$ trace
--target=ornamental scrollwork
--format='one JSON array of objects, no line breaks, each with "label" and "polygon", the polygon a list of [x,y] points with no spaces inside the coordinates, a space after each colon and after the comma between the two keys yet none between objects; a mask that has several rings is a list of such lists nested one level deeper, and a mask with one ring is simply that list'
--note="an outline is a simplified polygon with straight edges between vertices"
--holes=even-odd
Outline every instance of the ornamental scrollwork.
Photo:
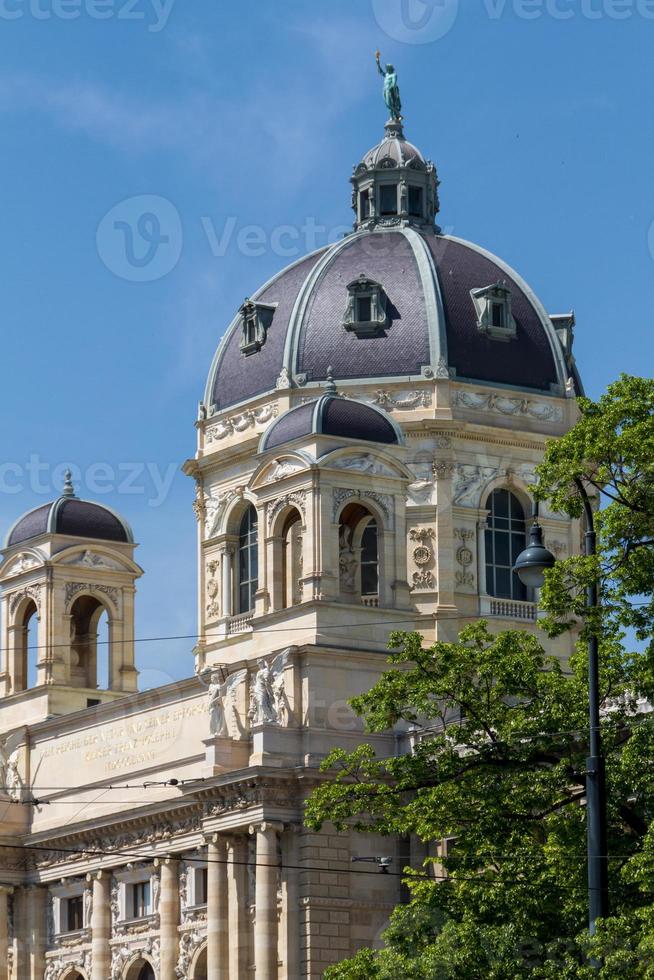
[{"label": "ornamental scrollwork", "polygon": [[455,393],[454,404],[478,411],[483,411],[508,416],[521,416],[531,418],[539,421],[558,422],[562,420],[563,416],[562,408],[555,404],[549,404],[522,397],[508,397],[493,393],[485,394],[460,390]]},{"label": "ornamental scrollwork", "polygon": [[303,524],[306,523],[306,490],[297,490],[283,496],[271,502],[267,506],[267,525],[269,530],[271,529],[277,516],[288,506],[294,506],[299,510],[301,515]]},{"label": "ornamental scrollwork", "polygon": [[379,508],[384,515],[389,526],[392,527],[393,522],[394,504],[392,495],[382,494],[372,491],[365,491],[346,488],[336,488],[333,492],[333,520],[336,521],[342,504],[349,499],[360,499],[365,502],[366,499],[373,501]]},{"label": "ornamental scrollwork", "polygon": [[233,487],[221,492],[215,493],[204,494],[203,509],[205,528],[205,537],[209,538],[213,536],[218,532],[222,516],[226,508],[234,501],[243,497],[245,487],[241,486]]},{"label": "ornamental scrollwork", "polygon": [[402,393],[395,395],[386,391],[378,390],[371,403],[389,411],[396,410],[402,410],[406,411],[415,409],[432,407],[432,396],[430,391],[426,390],[419,390]]},{"label": "ornamental scrollwork", "polygon": [[175,976],[183,980],[188,977],[190,973],[190,968],[196,952],[199,947],[205,942],[206,937],[197,931],[193,930],[183,934],[180,939],[178,963],[175,968]]},{"label": "ornamental scrollwork", "polygon": [[433,572],[429,570],[422,570],[414,573],[412,577],[412,590],[416,590],[434,591],[436,582]]},{"label": "ornamental scrollwork", "polygon": [[41,603],[41,585],[37,584],[28,586],[17,592],[12,594],[9,601],[10,611],[13,616],[20,603],[25,599],[32,599],[40,613]]},{"label": "ornamental scrollwork", "polygon": [[208,444],[219,441],[227,437],[267,423],[277,416],[279,406],[275,403],[267,405],[255,410],[249,410],[238,415],[223,419],[212,425],[206,431],[205,437]]},{"label": "ornamental scrollwork", "polygon": [[120,594],[118,589],[114,587],[100,584],[84,583],[78,583],[68,582],[65,587],[65,601],[67,608],[71,603],[75,596],[83,592],[97,593],[98,592],[110,600],[116,610],[120,608]]}]

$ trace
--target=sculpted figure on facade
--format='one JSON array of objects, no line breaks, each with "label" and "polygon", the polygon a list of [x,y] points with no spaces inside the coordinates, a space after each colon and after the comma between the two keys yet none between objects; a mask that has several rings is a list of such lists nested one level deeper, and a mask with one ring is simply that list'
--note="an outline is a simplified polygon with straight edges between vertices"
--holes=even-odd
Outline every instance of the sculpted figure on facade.
[{"label": "sculpted figure on facade", "polygon": [[19,769],[19,761],[21,733],[16,732],[5,737],[0,743],[0,785],[4,787],[4,791],[12,801],[16,802],[20,800],[21,792],[23,785]]},{"label": "sculpted figure on facade", "polygon": [[339,532],[339,563],[340,585],[341,592],[346,593],[354,593],[356,589],[356,574],[358,563],[355,549],[354,549],[352,540],[353,534],[353,529],[347,525],[342,525]]},{"label": "sculpted figure on facade", "polygon": [[251,687],[249,717],[252,725],[267,724],[274,724],[283,725],[287,719],[289,707],[285,689],[285,683],[283,673],[289,661],[294,648],[289,648],[270,661],[262,660]]},{"label": "sculpted figure on facade", "polygon": [[208,688],[208,702],[209,726],[211,735],[219,737],[230,736],[228,719],[232,718],[238,721],[236,703],[236,691],[238,687],[245,679],[248,671],[244,669],[234,673],[224,680],[220,672],[214,670],[210,676],[210,681],[207,685],[202,675],[198,673],[198,678]]}]

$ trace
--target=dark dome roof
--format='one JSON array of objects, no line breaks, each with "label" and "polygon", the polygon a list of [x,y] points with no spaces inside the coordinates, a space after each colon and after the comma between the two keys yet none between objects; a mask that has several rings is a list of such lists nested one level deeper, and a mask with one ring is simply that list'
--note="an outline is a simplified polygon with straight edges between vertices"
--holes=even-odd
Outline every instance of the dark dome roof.
[{"label": "dark dome roof", "polygon": [[[567,380],[574,371],[567,364],[554,325],[535,295],[512,269],[482,248],[454,237],[403,227],[360,231],[291,265],[262,287],[252,298],[274,311],[263,345],[248,356],[241,350],[241,317],[236,316],[215,355],[204,399],[210,412],[220,411],[275,389],[277,379],[295,386],[326,380],[329,364],[339,382],[354,378],[376,380],[441,375],[446,368],[456,379],[562,394]],[[359,336],[343,327],[348,298],[347,286],[362,274],[381,285],[387,297],[388,328],[375,336]],[[509,289],[517,336],[508,342],[497,341],[479,329],[478,314],[471,292],[499,283]]]},{"label": "dark dome roof", "polygon": [[298,438],[313,434],[321,434],[388,444],[400,444],[401,436],[393,421],[382,411],[366,404],[332,394],[327,394],[314,401],[290,409],[273,422],[262,436],[259,447],[260,453],[277,448]]},{"label": "dark dome roof", "polygon": [[116,542],[133,543],[132,531],[126,521],[111,509],[101,504],[82,500],[72,495],[72,486],[55,501],[38,507],[26,513],[13,525],[6,538],[5,547],[10,547],[46,533],[55,533],[63,535]]}]

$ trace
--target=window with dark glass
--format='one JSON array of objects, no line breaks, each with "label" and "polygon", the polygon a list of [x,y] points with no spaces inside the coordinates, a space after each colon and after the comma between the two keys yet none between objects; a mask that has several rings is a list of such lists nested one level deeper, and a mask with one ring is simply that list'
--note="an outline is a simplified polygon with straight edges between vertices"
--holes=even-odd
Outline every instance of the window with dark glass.
[{"label": "window with dark glass", "polygon": [[361,541],[361,596],[377,595],[379,587],[378,537],[377,523],[372,519],[364,529]]},{"label": "window with dark glass", "polygon": [[359,196],[360,200],[360,215],[361,219],[369,218],[370,214],[370,203],[369,194],[367,190],[361,192]]},{"label": "window with dark glass", "polygon": [[131,889],[131,912],[132,918],[142,918],[148,916],[151,910],[150,897],[150,881],[146,880],[132,884]]},{"label": "window with dark glass", "polygon": [[499,489],[492,492],[487,503],[489,513],[485,535],[486,559],[486,589],[489,596],[523,601],[527,599],[527,589],[511,571],[518,556],[526,546],[526,525],[524,511],[520,502],[516,496],[506,489]]},{"label": "window with dark glass", "polygon": [[372,296],[363,296],[356,299],[357,307],[357,321],[361,323],[366,323],[371,321],[372,315]]},{"label": "window with dark glass", "polygon": [[239,536],[238,569],[238,613],[248,612],[254,609],[255,594],[258,587],[258,537],[257,514],[255,507],[250,505],[241,522]]},{"label": "window with dark glass", "polygon": [[421,217],[423,213],[423,192],[422,188],[416,187],[410,187],[408,196],[409,208],[409,215],[417,217]]},{"label": "window with dark glass", "polygon": [[492,327],[504,328],[505,324],[505,308],[503,304],[499,303],[492,303]]},{"label": "window with dark glass", "polygon": [[207,899],[208,872],[207,868],[196,869],[195,886],[195,905],[207,905]]},{"label": "window with dark glass", "polygon": [[397,214],[397,185],[393,184],[382,184],[380,187],[380,211],[382,216],[394,215]]},{"label": "window with dark glass", "polygon": [[153,969],[150,964],[146,964],[140,971],[138,976],[138,980],[155,980],[155,975]]},{"label": "window with dark glass", "polygon": [[71,932],[83,929],[83,897],[80,895],[67,899],[65,913],[65,931]]}]

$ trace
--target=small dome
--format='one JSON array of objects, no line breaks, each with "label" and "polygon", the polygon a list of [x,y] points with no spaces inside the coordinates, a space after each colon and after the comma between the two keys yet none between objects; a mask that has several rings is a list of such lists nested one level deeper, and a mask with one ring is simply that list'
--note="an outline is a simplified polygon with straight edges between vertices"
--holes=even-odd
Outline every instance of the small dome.
[{"label": "small dome", "polygon": [[314,434],[320,434],[387,444],[400,444],[401,436],[393,421],[382,411],[366,404],[332,394],[327,394],[318,399],[291,409],[274,421],[262,436],[258,452],[265,452],[302,437]]},{"label": "small dome", "polygon": [[82,500],[75,496],[69,473],[67,473],[63,493],[57,500],[38,507],[26,513],[13,525],[6,538],[5,547],[9,548],[43,534],[53,533],[70,536],[125,543],[133,543],[132,531],[126,521],[111,509],[98,503]]},{"label": "small dome", "polygon": [[374,168],[394,165],[400,167],[415,161],[424,168],[427,164],[422,154],[416,146],[406,140],[403,135],[387,134],[383,140],[365,154],[362,163],[367,168]]}]

